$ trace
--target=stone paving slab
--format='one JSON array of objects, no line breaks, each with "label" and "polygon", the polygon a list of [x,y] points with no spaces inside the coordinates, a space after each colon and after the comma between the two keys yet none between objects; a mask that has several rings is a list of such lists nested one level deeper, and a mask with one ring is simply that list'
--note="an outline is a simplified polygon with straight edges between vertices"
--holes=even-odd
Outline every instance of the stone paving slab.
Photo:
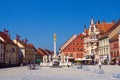
[{"label": "stone paving slab", "polygon": [[120,66],[111,66],[105,65],[107,66],[102,66],[102,70],[103,69],[105,73],[103,74],[98,74],[93,72],[93,70],[98,69],[98,68],[97,64],[96,66],[89,65],[91,66],[87,66],[89,69],[89,71],[86,71],[82,69],[72,68],[73,67],[67,68],[68,67],[63,68],[65,67],[61,68],[54,68],[44,67],[40,68],[37,70],[30,70],[26,67],[18,67],[12,68],[0,69],[0,80],[120,80],[120,78],[116,78],[112,76],[112,73],[117,72],[115,73],[120,73]]}]

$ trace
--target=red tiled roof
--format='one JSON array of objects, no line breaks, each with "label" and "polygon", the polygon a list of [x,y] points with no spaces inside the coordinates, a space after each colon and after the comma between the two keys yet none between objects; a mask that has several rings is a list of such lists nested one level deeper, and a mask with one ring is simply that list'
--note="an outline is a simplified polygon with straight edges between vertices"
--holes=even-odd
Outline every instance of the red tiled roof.
[{"label": "red tiled roof", "polygon": [[47,51],[48,54],[53,55],[55,53],[47,49],[44,50]]},{"label": "red tiled roof", "polygon": [[35,50],[37,53],[37,50],[34,46],[33,44],[28,44],[28,46],[29,46]]},{"label": "red tiled roof", "polygon": [[105,33],[115,24],[113,23],[99,23],[101,24],[96,24],[96,25],[100,30],[100,31]]},{"label": "red tiled roof", "polygon": [[5,34],[2,32],[0,32],[0,37],[2,37],[5,41],[6,44],[11,44],[16,46],[14,42],[9,38],[7,34]]},{"label": "red tiled roof", "polygon": [[[100,38],[102,39],[103,38],[108,36],[111,32],[113,30],[117,27],[118,27],[119,24],[120,26],[120,20],[114,24],[108,29],[106,33],[102,34]],[[111,40],[113,40],[112,38]]]},{"label": "red tiled roof", "polygon": [[41,56],[48,55],[43,49],[39,48],[38,49],[37,51],[39,52],[37,53],[43,55]]},{"label": "red tiled roof", "polygon": [[117,21],[119,22],[117,22],[110,28],[108,32],[110,32],[116,28],[116,26],[117,28],[119,24],[120,26],[120,20]]}]

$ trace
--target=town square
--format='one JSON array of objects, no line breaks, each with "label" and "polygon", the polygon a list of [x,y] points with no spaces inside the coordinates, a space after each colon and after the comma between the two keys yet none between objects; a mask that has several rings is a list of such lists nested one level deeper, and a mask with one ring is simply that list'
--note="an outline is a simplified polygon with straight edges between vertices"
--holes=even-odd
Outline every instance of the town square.
[{"label": "town square", "polygon": [[112,0],[102,0],[98,1],[94,0],[89,1],[83,0],[84,1],[74,0],[29,0],[22,0],[18,1],[14,0],[1,0],[0,3],[0,61],[0,80],[120,80],[120,11],[119,0],[114,1]]},{"label": "town square", "polygon": [[76,67],[72,67],[68,68],[67,67],[59,68],[41,67],[39,69],[33,70],[29,70],[28,67],[24,66],[25,67],[16,67],[12,68],[0,69],[0,80],[49,80],[47,79],[52,80],[120,80],[120,78],[116,77],[118,76],[114,77],[112,76],[116,73],[119,73],[120,67],[115,65],[108,66],[108,65],[102,67],[104,71],[104,74],[100,74],[96,72],[93,71],[98,69],[98,66],[91,65],[91,67],[89,64],[88,69],[89,67],[89,71],[86,71],[82,69],[77,69]]}]

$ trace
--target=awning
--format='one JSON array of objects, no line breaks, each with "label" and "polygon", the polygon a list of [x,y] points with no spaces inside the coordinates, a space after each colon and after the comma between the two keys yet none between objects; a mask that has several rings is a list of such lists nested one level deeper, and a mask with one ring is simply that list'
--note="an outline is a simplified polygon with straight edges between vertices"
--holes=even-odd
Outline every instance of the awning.
[{"label": "awning", "polygon": [[78,58],[74,60],[78,61],[79,60],[80,61],[82,60],[85,61],[83,60],[88,61],[93,59],[88,59],[84,58],[80,59],[82,58]]},{"label": "awning", "polygon": [[74,59],[74,57],[68,57],[68,59]]},{"label": "awning", "polygon": [[93,60],[91,59],[85,59],[88,61]]},{"label": "awning", "polygon": [[112,60],[115,60],[117,58],[113,57]]},{"label": "awning", "polygon": [[43,61],[39,59],[38,59],[34,61],[37,63],[39,63]]}]

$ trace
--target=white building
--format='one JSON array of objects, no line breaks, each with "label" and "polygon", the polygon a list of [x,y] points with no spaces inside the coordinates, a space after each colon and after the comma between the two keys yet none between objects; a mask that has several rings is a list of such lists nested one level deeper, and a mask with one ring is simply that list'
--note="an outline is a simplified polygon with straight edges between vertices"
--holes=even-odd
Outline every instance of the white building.
[{"label": "white building", "polygon": [[87,30],[85,26],[84,29],[84,34],[83,32],[84,36],[84,44],[85,56],[89,58],[94,57],[94,55],[97,55],[97,51],[96,51],[98,47],[98,42],[99,28],[95,26],[97,25],[94,23],[93,17],[91,20],[90,26],[89,24],[89,29]]}]

